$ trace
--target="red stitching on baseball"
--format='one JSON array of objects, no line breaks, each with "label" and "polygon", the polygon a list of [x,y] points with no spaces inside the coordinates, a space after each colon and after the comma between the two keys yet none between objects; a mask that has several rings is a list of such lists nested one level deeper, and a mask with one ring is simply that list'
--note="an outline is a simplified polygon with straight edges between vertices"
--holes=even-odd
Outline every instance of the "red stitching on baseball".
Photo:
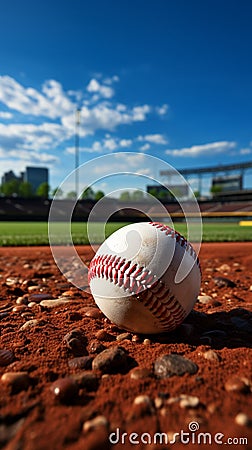
[{"label": "red stitching on baseball", "polygon": [[186,247],[186,251],[190,252],[190,254],[195,260],[197,264],[201,271],[199,259],[194,249],[190,243],[187,239],[183,237],[180,233],[176,231],[167,225],[157,222],[149,222],[149,224],[159,229],[164,232],[167,236],[171,236],[172,238],[176,238],[176,242],[178,242],[182,247]]},{"label": "red stitching on baseball", "polygon": [[94,257],[90,264],[88,278],[89,276],[89,284],[93,278],[104,278],[123,288],[127,291],[136,296],[139,301],[156,317],[158,318],[164,331],[172,330],[184,320],[186,313],[182,306],[162,281],[158,280],[156,276],[152,274],[145,267],[141,267],[137,264],[130,261],[126,262],[125,258],[116,257],[109,255],[99,255]]}]

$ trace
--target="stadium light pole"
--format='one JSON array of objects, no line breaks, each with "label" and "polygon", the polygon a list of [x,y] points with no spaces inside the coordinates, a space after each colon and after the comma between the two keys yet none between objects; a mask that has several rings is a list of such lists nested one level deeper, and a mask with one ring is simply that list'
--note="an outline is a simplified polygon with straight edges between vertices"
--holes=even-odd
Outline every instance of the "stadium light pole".
[{"label": "stadium light pole", "polygon": [[79,192],[79,175],[78,171],[79,163],[79,133],[80,121],[80,117],[81,109],[79,108],[76,109],[75,124],[75,186],[76,196],[78,200]]}]

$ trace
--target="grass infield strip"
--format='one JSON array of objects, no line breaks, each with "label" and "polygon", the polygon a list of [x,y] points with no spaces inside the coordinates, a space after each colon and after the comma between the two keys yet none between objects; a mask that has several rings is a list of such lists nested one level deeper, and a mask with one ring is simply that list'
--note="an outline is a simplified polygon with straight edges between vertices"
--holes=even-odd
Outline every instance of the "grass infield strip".
[{"label": "grass infield strip", "polygon": [[[0,246],[21,246],[49,245],[48,234],[48,226],[47,222],[0,222]],[[239,226],[239,223],[228,222],[224,223],[204,223],[203,228],[203,242],[211,242],[252,241],[252,227],[243,226]],[[77,245],[86,244],[90,244],[87,233],[87,223],[72,223],[72,236],[73,242]],[[92,225],[93,243],[100,244],[103,240],[103,224],[98,223]],[[53,239],[56,244],[66,244],[66,239],[64,232],[65,228],[64,224],[60,223],[57,226],[57,232]],[[120,223],[110,222],[106,225],[105,232],[106,237],[112,233],[117,229],[128,224],[126,223]],[[174,223],[175,229],[186,237],[186,224],[180,223]]]}]

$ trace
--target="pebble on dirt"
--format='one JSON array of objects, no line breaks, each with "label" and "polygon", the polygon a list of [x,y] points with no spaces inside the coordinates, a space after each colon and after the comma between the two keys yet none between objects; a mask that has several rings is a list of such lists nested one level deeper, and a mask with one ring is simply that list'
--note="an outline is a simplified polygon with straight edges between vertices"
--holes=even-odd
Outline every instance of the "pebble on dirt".
[{"label": "pebble on dirt", "polygon": [[181,376],[186,373],[193,374],[197,373],[198,367],[195,363],[188,359],[180,355],[174,354],[168,354],[160,357],[155,361],[154,365],[154,369],[155,375],[159,378],[165,378],[170,377],[174,375]]},{"label": "pebble on dirt", "polygon": [[76,398],[78,394],[79,388],[77,383],[74,379],[69,377],[64,377],[66,378],[60,378],[53,383],[52,384],[50,388],[50,389],[54,396],[55,400],[56,400],[63,404],[71,404]]},{"label": "pebble on dirt", "polygon": [[7,366],[13,362],[14,360],[14,354],[11,350],[5,349],[0,349],[0,366],[3,367]]},{"label": "pebble on dirt", "polygon": [[14,394],[24,390],[27,390],[31,383],[30,376],[29,378],[28,372],[24,371],[25,372],[7,372],[2,375],[1,380],[2,382],[11,388],[11,392]]},{"label": "pebble on dirt", "polygon": [[99,370],[103,373],[119,373],[127,368],[128,360],[128,356],[124,349],[118,346],[114,346],[107,349],[98,354],[94,359],[91,367],[95,370]]}]

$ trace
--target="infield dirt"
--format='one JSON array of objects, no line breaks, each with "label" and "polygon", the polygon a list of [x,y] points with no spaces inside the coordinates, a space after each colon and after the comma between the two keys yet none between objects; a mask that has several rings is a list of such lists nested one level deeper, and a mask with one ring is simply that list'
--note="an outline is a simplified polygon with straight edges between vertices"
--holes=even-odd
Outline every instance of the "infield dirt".
[{"label": "infield dirt", "polygon": [[[169,442],[177,432],[181,438],[173,447],[179,449],[198,449],[199,433],[203,433],[200,440],[202,448],[216,449],[233,439],[232,447],[244,449],[252,448],[252,243],[224,243],[220,244],[203,244],[200,253],[202,276],[201,294],[193,311],[179,328],[171,333],[145,336],[126,333],[108,321],[96,307],[90,294],[74,287],[61,274],[54,261],[49,247],[0,248],[0,324],[1,328],[0,347],[0,447],[9,450],[58,450],[63,449],[82,450],[125,449],[132,448],[154,450],[173,448]],[[171,354],[183,356],[197,365],[196,372],[159,379],[153,367],[159,357]],[[91,247],[77,247],[79,255],[88,265],[94,254]],[[159,445],[160,437],[157,433],[167,433],[168,443],[162,434],[163,443]],[[104,350],[113,348],[113,355],[101,354]],[[87,287],[87,270],[83,282]],[[98,353],[103,364],[99,363]]]}]

